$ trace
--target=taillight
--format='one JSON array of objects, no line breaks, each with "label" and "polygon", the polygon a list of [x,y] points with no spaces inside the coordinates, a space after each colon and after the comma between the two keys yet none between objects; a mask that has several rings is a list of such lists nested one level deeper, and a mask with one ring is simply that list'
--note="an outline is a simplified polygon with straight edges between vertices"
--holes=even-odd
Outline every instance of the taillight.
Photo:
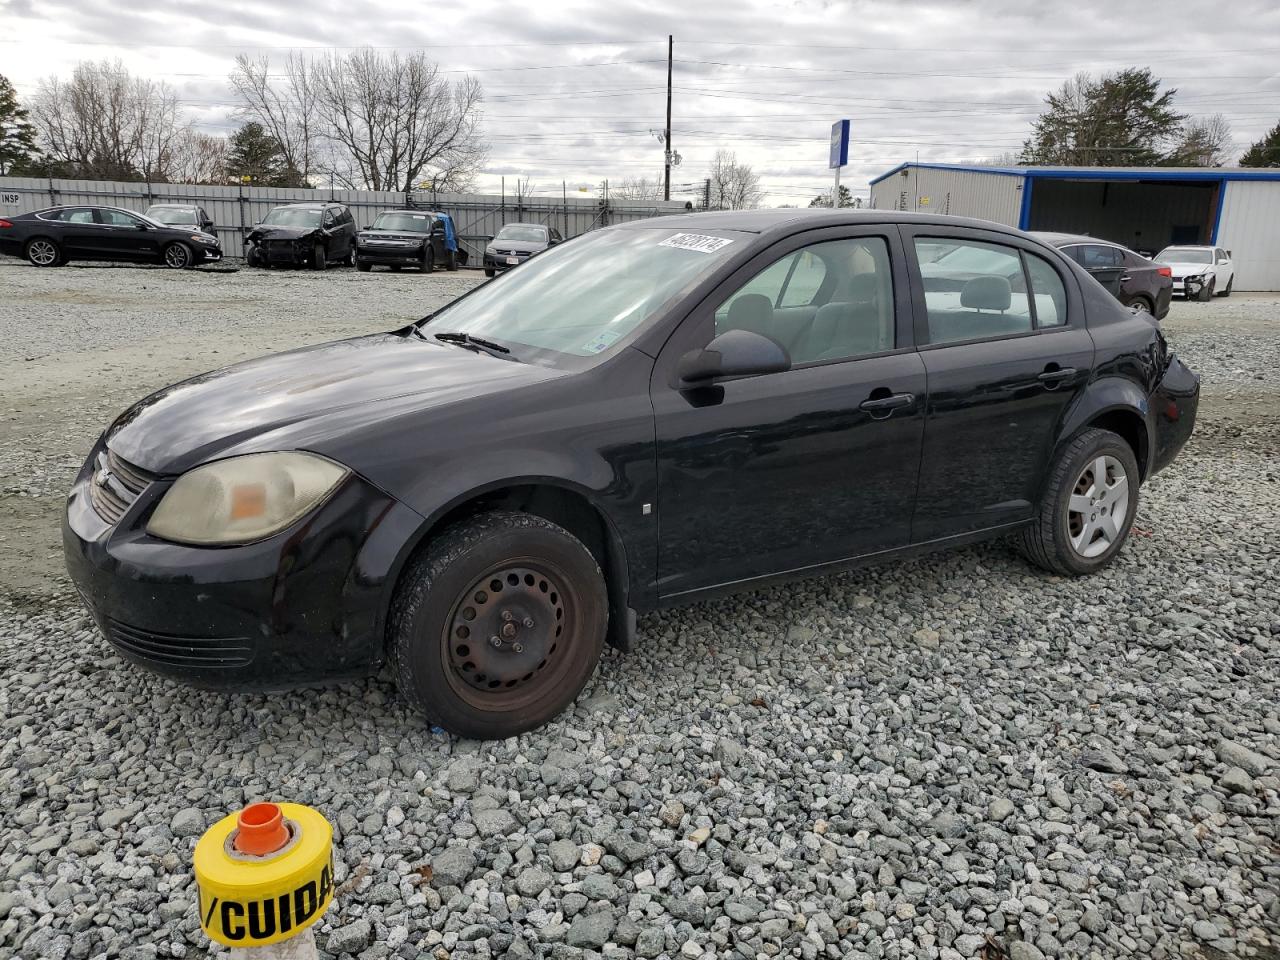
[{"label": "taillight", "polygon": [[6,219],[0,218],[0,228],[10,228],[13,226],[12,222]]},{"label": "taillight", "polygon": [[1157,272],[1160,276],[1172,278],[1172,268],[1165,266],[1161,266],[1157,268]]}]

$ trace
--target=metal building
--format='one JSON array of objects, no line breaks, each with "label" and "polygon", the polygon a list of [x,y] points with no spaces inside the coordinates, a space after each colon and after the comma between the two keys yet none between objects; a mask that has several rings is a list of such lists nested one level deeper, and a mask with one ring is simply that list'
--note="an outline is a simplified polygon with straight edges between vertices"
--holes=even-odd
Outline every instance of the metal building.
[{"label": "metal building", "polygon": [[1231,250],[1236,269],[1235,290],[1280,291],[1280,168],[1072,167],[973,166],[906,162],[871,181],[871,207],[881,209],[916,210],[985,219],[1024,229],[1084,234],[1113,241],[1150,255],[1171,244],[1213,244]]}]

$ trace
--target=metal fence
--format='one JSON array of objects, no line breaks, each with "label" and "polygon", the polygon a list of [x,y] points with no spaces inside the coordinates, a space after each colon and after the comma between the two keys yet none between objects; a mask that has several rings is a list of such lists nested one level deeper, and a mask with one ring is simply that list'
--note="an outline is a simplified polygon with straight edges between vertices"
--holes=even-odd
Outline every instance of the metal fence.
[{"label": "metal fence", "polygon": [[0,177],[0,216],[24,213],[58,205],[77,204],[114,206],[143,212],[151,203],[178,202],[200,204],[215,222],[215,228],[227,256],[241,256],[244,235],[276,205],[296,202],[330,200],[348,205],[358,225],[368,225],[381,210],[408,206],[445,211],[453,217],[460,243],[469,252],[472,265],[478,265],[483,247],[508,222],[535,222],[554,226],[566,239],[604,225],[681,212],[687,208],[683,201],[623,201],[564,193],[561,197],[438,193],[430,191],[359,191],[355,190],[171,184],[9,177]]}]

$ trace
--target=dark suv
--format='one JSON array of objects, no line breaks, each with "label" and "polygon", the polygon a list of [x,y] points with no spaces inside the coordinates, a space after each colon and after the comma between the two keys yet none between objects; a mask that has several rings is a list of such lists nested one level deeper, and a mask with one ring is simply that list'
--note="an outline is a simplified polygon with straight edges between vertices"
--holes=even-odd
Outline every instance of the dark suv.
[{"label": "dark suv", "polygon": [[356,226],[346,205],[329,202],[305,202],[276,207],[247,234],[245,258],[248,265],[254,267],[291,266],[308,266],[322,271],[330,263],[343,263],[349,265],[354,262]]},{"label": "dark suv", "polygon": [[1134,522],[1141,484],[1172,461],[1194,428],[1200,381],[1174,356],[1158,326],[1122,306],[1073,260],[1027,234],[987,222],[873,210],[788,210],[659,217],[594,231],[546,252],[404,328],[255,359],[163,389],[123,413],[92,448],[67,500],[63,543],[71,576],[109,641],[133,662],[207,687],[268,688],[370,673],[389,663],[406,700],[432,721],[468,737],[507,737],[550,720],[578,695],[607,642],[624,649],[661,637],[636,637],[637,613],[775,581],[1010,535],[1031,563],[1064,577],[1094,573],[1117,557]]},{"label": "dark suv", "polygon": [[1121,245],[1091,237],[1056,233],[1035,233],[1037,237],[1056,247],[1078,263],[1123,304],[1162,319],[1168,314],[1172,297],[1173,281],[1171,268],[1155,262]]}]

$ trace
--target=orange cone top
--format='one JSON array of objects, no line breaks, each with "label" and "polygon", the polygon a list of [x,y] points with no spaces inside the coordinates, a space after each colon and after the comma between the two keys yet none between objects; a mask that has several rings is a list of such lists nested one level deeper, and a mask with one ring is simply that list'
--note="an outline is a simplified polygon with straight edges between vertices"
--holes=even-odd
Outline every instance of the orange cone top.
[{"label": "orange cone top", "polygon": [[289,842],[290,835],[284,821],[281,809],[275,803],[259,802],[247,806],[238,816],[238,830],[233,843],[235,850],[246,855],[264,856],[280,850]]}]

